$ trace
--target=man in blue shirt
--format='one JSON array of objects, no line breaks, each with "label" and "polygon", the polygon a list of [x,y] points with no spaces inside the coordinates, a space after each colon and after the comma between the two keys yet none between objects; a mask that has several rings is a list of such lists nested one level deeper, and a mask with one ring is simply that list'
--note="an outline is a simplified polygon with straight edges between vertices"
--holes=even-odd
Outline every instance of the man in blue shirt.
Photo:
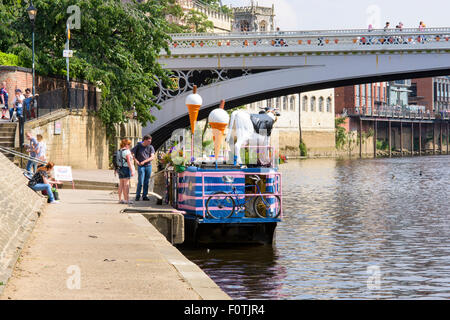
[{"label": "man in blue shirt", "polygon": [[145,135],[142,142],[140,142],[130,150],[133,155],[138,166],[138,183],[136,192],[136,196],[135,200],[138,201],[140,200],[141,191],[142,189],[142,200],[147,201],[149,200],[148,195],[149,180],[150,180],[152,170],[152,166],[151,161],[154,159],[155,151],[152,145],[151,146],[152,138],[150,135]]},{"label": "man in blue shirt", "polygon": [[2,110],[2,119],[6,119],[6,113],[8,110],[8,93],[6,89],[6,81],[2,82],[2,86],[0,89],[0,104],[2,104],[3,105]]},{"label": "man in blue shirt", "polygon": [[[27,138],[30,142],[30,144],[26,146],[27,151],[30,153],[30,157],[32,158],[36,158],[38,153],[39,153],[39,145],[36,139],[32,136],[30,132],[27,132],[26,135]],[[33,173],[35,173],[37,168],[37,162],[34,161],[30,159],[27,163],[26,168],[27,171],[30,171],[33,166]]]}]

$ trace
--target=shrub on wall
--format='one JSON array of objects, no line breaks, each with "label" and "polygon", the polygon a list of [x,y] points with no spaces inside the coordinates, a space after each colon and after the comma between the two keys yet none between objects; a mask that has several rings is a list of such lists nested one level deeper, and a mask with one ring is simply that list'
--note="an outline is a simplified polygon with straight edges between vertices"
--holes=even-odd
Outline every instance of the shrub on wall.
[{"label": "shrub on wall", "polygon": [[0,65],[9,66],[19,66],[19,57],[13,54],[10,54],[4,53],[0,51]]},{"label": "shrub on wall", "polygon": [[300,151],[300,155],[303,156],[307,156],[307,149],[306,145],[303,141],[302,139],[299,146]]}]

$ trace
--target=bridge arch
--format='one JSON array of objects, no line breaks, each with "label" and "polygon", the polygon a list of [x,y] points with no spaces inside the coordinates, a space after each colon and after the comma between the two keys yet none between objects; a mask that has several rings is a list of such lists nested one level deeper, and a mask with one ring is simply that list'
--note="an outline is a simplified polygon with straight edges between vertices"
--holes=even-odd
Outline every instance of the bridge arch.
[{"label": "bridge arch", "polygon": [[[213,109],[218,107],[222,99],[226,100],[225,110],[254,102],[267,99],[296,93],[362,83],[389,81],[410,78],[415,78],[445,75],[450,74],[450,67],[448,63],[450,59],[450,54],[436,54],[420,64],[422,68],[416,68],[413,60],[398,56],[385,57],[390,63],[379,63],[377,67],[378,72],[369,68],[362,68],[356,71],[353,63],[344,59],[339,63],[327,66],[319,66],[308,68],[299,67],[265,72],[229,80],[199,88],[198,92],[202,97],[204,103],[199,113],[198,120],[205,119]],[[161,103],[161,109],[153,113],[157,119],[154,123],[148,124],[143,130],[143,134],[152,134],[155,148],[159,148],[170,136],[175,129],[189,126],[189,116],[184,101],[189,92]],[[330,77],[331,72],[338,75],[334,77]],[[364,63],[357,65],[368,65]],[[395,60],[399,60],[397,64]]]},{"label": "bridge arch", "polygon": [[[196,84],[203,99],[203,105],[199,114],[198,120],[206,118],[211,110],[219,106],[221,100],[226,99],[226,109],[259,101],[291,94],[356,84],[445,75],[450,74],[450,28],[442,28],[424,33],[420,33],[415,30],[405,30],[401,34],[380,30],[369,33],[363,30],[352,30],[317,32],[288,32],[282,34],[283,46],[277,46],[273,39],[280,40],[280,33],[255,33],[216,35],[203,34],[193,35],[176,35],[171,46],[172,56],[163,55],[159,60],[165,68],[175,71],[178,75],[185,74],[184,81],[190,85],[177,94],[170,95],[169,99],[160,101],[161,110],[152,109],[152,114],[158,119],[144,127],[142,134],[152,134],[154,146],[158,148],[169,138],[173,130],[189,126],[189,118],[184,101],[189,92],[186,88]],[[192,75],[200,71],[210,71],[214,81],[198,83],[201,79]],[[301,108],[310,109],[311,98],[298,103]],[[333,108],[325,96],[322,108]],[[362,40],[368,37],[374,40],[369,45]]]}]

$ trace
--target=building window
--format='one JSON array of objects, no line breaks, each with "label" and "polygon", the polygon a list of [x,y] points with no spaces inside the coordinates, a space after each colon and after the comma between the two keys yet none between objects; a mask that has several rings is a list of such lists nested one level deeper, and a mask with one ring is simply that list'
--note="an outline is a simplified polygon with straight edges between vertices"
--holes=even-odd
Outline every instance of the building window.
[{"label": "building window", "polygon": [[364,106],[366,105],[366,86],[364,83],[361,87],[361,101],[362,101],[361,105]]},{"label": "building window", "polygon": [[264,21],[261,21],[260,26],[260,30],[261,32],[265,32],[267,27],[266,21],[262,20]]},{"label": "building window", "polygon": [[332,98],[328,97],[326,103],[326,110],[327,112],[331,112],[331,99]]},{"label": "building window", "polygon": [[287,111],[288,109],[288,100],[286,96],[284,96],[283,99],[282,109],[283,111]]},{"label": "building window", "polygon": [[316,99],[313,95],[313,97],[311,97],[310,104],[310,111],[315,112],[316,110]]},{"label": "building window", "polygon": [[281,97],[277,97],[275,100],[275,104],[274,108],[276,108],[281,109],[282,105],[281,107]]},{"label": "building window", "polygon": [[355,106],[360,106],[360,87],[361,86],[357,85],[355,87]]},{"label": "building window", "polygon": [[272,99],[268,99],[267,102],[267,106],[268,108],[272,108],[273,106],[273,100]]},{"label": "building window", "polygon": [[290,111],[295,111],[295,98],[296,97],[292,96],[290,98]]},{"label": "building window", "polygon": [[303,96],[302,101],[302,111],[305,111],[306,113],[307,109],[308,100],[307,96]]},{"label": "building window", "polygon": [[319,112],[323,112],[324,110],[324,99],[325,98],[321,97],[319,99]]},{"label": "building window", "polygon": [[372,107],[372,86],[373,85],[369,84],[367,90],[367,94],[368,106],[369,108]]}]

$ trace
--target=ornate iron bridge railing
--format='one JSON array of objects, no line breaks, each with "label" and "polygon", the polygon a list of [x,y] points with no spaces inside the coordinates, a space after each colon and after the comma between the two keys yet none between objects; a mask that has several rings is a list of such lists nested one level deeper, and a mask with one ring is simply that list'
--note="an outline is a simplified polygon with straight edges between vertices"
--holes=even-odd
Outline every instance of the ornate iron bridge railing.
[{"label": "ornate iron bridge railing", "polygon": [[172,40],[170,44],[172,55],[183,54],[191,54],[226,53],[232,51],[246,52],[271,51],[300,51],[304,52],[319,51],[332,51],[365,50],[413,50],[429,48],[444,49],[449,49],[450,28],[431,28],[421,31],[416,28],[408,29],[378,29],[370,31],[361,29],[355,30],[298,31],[274,32],[221,33],[217,34],[206,33],[172,34]]}]

